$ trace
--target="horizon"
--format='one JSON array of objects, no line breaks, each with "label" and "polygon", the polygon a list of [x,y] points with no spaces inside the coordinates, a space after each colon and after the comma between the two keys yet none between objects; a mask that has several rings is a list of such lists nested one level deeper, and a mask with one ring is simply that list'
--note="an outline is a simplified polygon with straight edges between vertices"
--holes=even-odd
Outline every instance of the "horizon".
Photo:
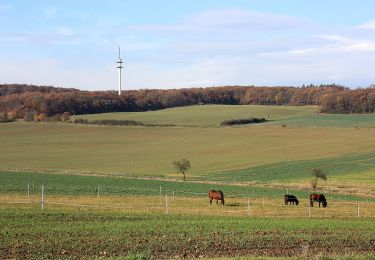
[{"label": "horizon", "polygon": [[271,0],[266,2],[237,0],[203,0],[198,3],[178,3],[166,0],[151,2],[141,0],[136,2],[113,0],[105,2],[86,0],[78,2],[70,0],[62,2],[56,1],[40,1],[27,2],[6,0],[0,3],[0,21],[3,25],[0,35],[0,76],[4,84],[23,84],[51,86],[93,91],[117,91],[117,72],[115,63],[120,45],[124,62],[123,79],[123,90],[198,88],[228,86],[283,86],[300,87],[304,85],[336,84],[351,88],[366,88],[375,83],[375,73],[371,70],[375,65],[375,58],[370,57],[375,51],[375,25],[374,2],[366,0],[360,4],[352,0],[342,1],[334,0],[327,3],[321,0],[310,3],[301,3],[296,0],[283,1]]}]

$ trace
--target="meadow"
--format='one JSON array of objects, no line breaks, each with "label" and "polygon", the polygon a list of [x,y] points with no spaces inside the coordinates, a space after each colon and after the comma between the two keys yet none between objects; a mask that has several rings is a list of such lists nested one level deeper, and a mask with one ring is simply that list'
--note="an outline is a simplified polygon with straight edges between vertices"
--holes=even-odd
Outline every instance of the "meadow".
[{"label": "meadow", "polygon": [[[294,164],[298,161],[307,162],[313,160],[334,160],[339,156],[356,156],[360,155],[372,161],[372,155],[375,145],[375,129],[363,129],[345,128],[341,129],[331,128],[286,128],[269,126],[255,127],[195,128],[138,127],[115,127],[44,123],[34,123],[15,122],[0,125],[0,135],[1,159],[0,170],[85,173],[148,176],[161,176],[173,178],[181,178],[175,172],[172,166],[172,161],[183,158],[190,159],[192,166],[187,178],[195,179],[203,176],[220,177],[223,172],[238,171],[248,172],[251,167],[271,166],[276,163],[285,164]],[[304,172],[292,174],[288,180],[305,179],[310,176],[311,164],[307,163]],[[274,179],[272,175],[276,170],[268,174],[262,174],[255,178],[250,174],[246,181],[256,181],[260,178]],[[354,171],[373,169],[370,162],[366,169],[360,168]],[[342,174],[353,173],[353,168],[348,171],[341,170]]]},{"label": "meadow", "polygon": [[319,127],[342,128],[353,128],[357,127],[364,128],[375,128],[375,114],[325,114],[319,113],[319,108],[316,106],[274,106],[252,105],[199,105],[201,106],[178,107],[155,111],[139,112],[124,112],[96,114],[78,115],[74,117],[90,120],[103,120],[107,119],[118,120],[133,120],[151,124],[172,124],[177,126],[206,127],[219,127],[221,122],[225,120],[236,119],[242,119],[251,117],[264,118],[271,121],[264,125],[279,126],[283,125],[295,127]]},{"label": "meadow", "polygon": [[[57,123],[16,122],[0,124],[0,253],[2,258],[73,258],[88,259],[106,257],[131,259],[257,256],[282,257],[344,257],[372,258],[374,253],[375,181],[375,122],[375,115],[324,115],[317,113],[317,107],[220,106],[206,105],[136,113],[117,113],[75,116],[91,120],[109,119],[138,121],[157,125],[169,124],[174,126],[164,127],[106,126]],[[309,194],[313,191],[310,186],[311,170],[318,167],[328,174],[328,181],[319,181],[318,190],[327,196],[328,208],[307,208]],[[219,127],[221,120],[264,116],[272,121],[263,124],[232,127]],[[192,165],[185,182],[172,166],[172,160],[188,158]],[[211,188],[225,191],[226,206],[208,204],[207,192]],[[286,193],[295,194],[300,200],[300,206],[284,206],[283,197]],[[41,186],[44,190],[44,210],[41,209]]]},{"label": "meadow", "polygon": [[49,210],[11,208],[7,207],[0,210],[1,236],[0,253],[2,258],[31,259],[29,258],[89,259],[107,257],[112,257],[117,259],[182,258],[267,256],[284,257],[291,256],[305,258],[327,259],[327,257],[342,256],[353,260],[353,256],[366,256],[370,259],[374,247],[375,223],[372,219],[333,219],[265,218],[233,217],[220,215],[212,216],[151,213],[128,213],[108,211],[73,211],[61,209]]}]

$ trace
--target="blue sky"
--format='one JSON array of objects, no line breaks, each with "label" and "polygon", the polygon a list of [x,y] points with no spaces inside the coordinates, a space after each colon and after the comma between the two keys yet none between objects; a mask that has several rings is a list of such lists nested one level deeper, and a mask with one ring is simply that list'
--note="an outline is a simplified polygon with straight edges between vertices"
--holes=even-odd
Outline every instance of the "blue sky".
[{"label": "blue sky", "polygon": [[124,81],[126,89],[199,87],[229,85],[290,85],[338,83],[351,87],[366,87],[375,83],[375,7],[375,1],[333,0],[302,1],[298,0],[205,0],[194,1],[144,0],[121,1],[117,0],[88,0],[40,1],[0,0],[0,83],[19,83],[60,86],[91,90],[102,90],[117,89],[117,73],[115,66],[117,55],[117,46],[121,46],[125,62]]}]

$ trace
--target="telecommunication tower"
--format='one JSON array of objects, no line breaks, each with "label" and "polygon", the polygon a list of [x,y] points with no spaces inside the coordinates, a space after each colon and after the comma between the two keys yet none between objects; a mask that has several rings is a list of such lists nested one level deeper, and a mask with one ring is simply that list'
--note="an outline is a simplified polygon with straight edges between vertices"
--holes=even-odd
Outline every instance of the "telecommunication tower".
[{"label": "telecommunication tower", "polygon": [[118,95],[121,95],[122,87],[122,78],[123,60],[121,58],[121,51],[119,46],[118,51],[118,59],[116,63],[117,63],[117,67],[119,72],[118,77]]}]

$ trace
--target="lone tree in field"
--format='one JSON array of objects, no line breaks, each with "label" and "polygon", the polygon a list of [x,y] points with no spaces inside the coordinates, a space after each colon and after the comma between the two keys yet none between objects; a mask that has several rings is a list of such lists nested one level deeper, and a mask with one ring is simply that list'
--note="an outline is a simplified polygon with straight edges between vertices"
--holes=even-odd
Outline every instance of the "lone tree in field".
[{"label": "lone tree in field", "polygon": [[317,168],[316,168],[312,170],[313,179],[311,181],[311,185],[313,189],[315,189],[317,188],[318,180],[321,179],[325,181],[327,180],[327,174],[322,171],[321,169]]},{"label": "lone tree in field", "polygon": [[177,172],[178,173],[182,173],[183,175],[183,179],[185,182],[185,173],[190,169],[191,165],[190,166],[190,161],[186,159],[180,159],[182,160],[174,161],[172,163]]}]

